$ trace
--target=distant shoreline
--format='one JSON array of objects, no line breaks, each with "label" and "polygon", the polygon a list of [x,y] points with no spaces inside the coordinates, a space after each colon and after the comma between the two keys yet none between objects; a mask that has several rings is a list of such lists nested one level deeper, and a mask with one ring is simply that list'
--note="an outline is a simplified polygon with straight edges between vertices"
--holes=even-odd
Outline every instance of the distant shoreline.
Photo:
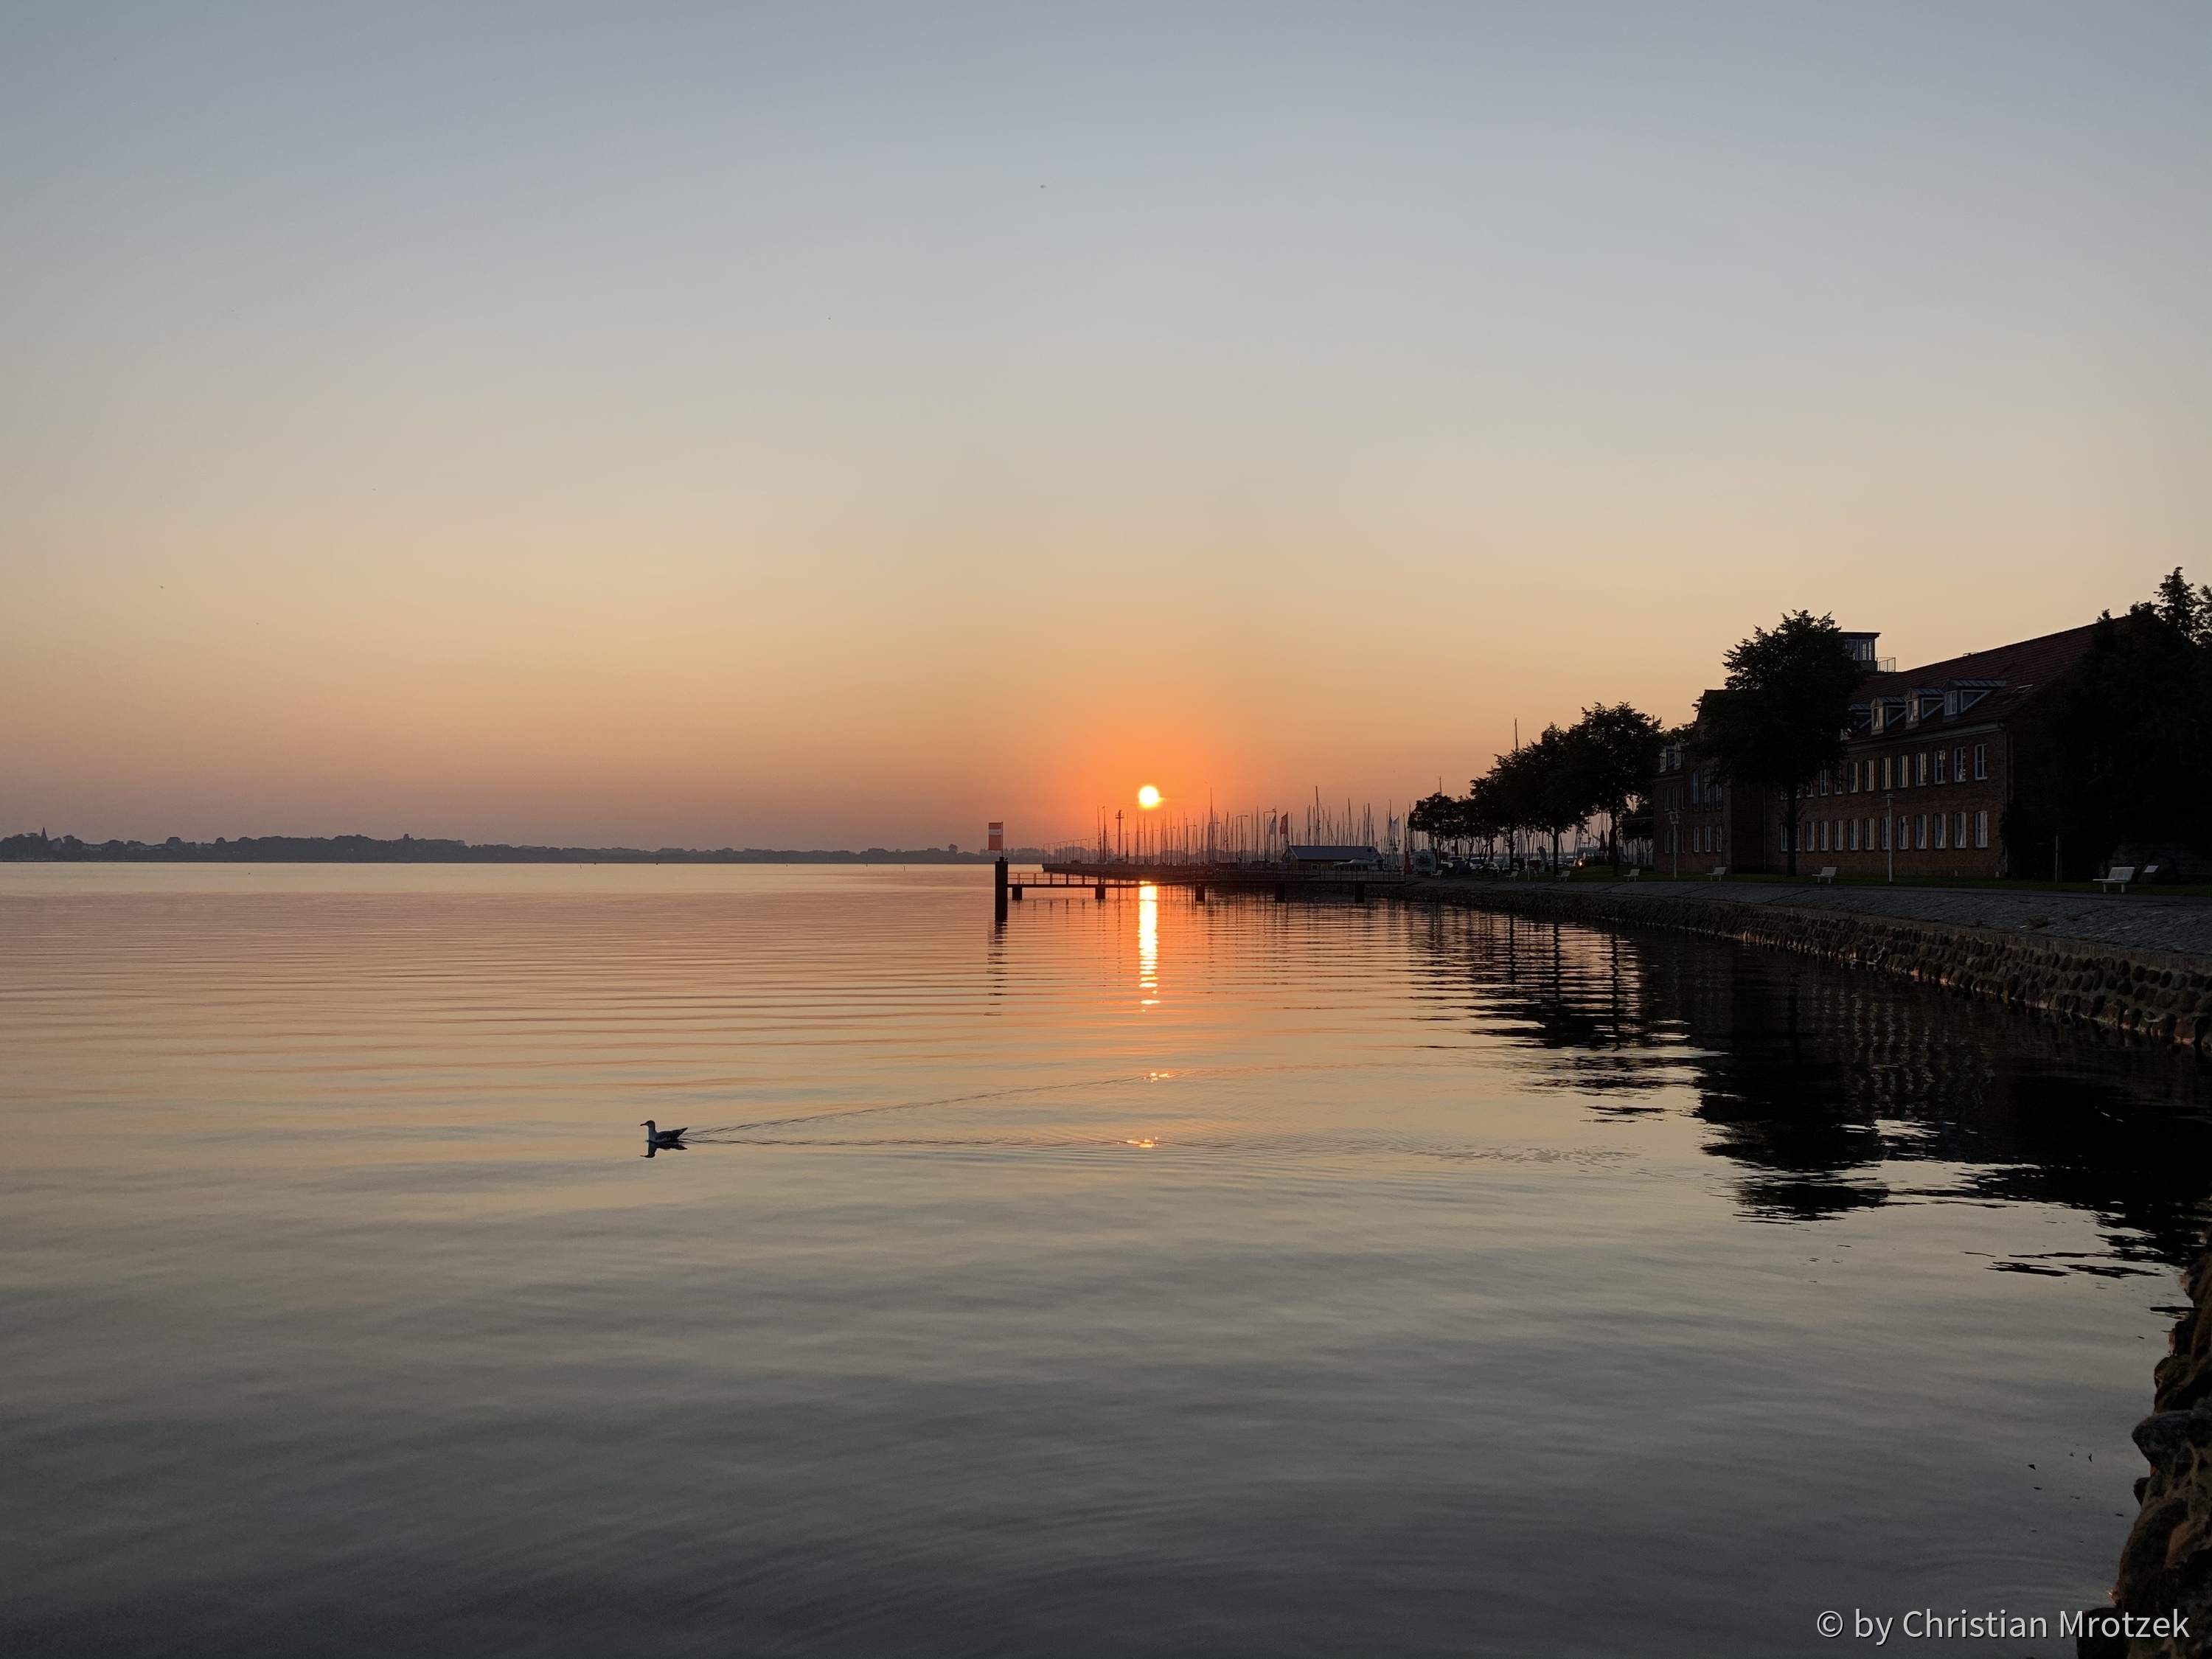
[{"label": "distant shoreline", "polygon": [[[468,843],[459,840],[381,839],[359,836],[322,837],[264,836],[193,842],[174,838],[161,842],[116,840],[89,843],[70,836],[53,837],[42,831],[0,838],[0,862],[332,863],[467,864],[658,864],[987,865],[1001,854],[944,848],[840,850],[578,848]],[[1003,855],[1017,862],[1037,862],[1045,856],[1044,848],[1015,848]]]}]

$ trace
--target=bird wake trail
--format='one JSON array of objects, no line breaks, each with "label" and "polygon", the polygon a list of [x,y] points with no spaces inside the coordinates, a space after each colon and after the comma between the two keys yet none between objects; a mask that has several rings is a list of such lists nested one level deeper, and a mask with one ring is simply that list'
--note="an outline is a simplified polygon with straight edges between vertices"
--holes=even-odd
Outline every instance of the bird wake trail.
[{"label": "bird wake trail", "polygon": [[689,1144],[732,1144],[756,1139],[764,1132],[785,1130],[840,1120],[1048,1095],[1176,1080],[1192,1081],[1239,1076],[1368,1069],[1368,1061],[1296,1062],[1220,1067],[1180,1066],[1172,1071],[1153,1070],[1118,1073],[1092,1079],[1024,1085],[912,1101],[831,1108],[812,1112],[690,1128],[684,1138]]},{"label": "bird wake trail", "polygon": [[975,1103],[1031,1096],[1122,1085],[1152,1080],[1154,1073],[1135,1073],[1074,1082],[1029,1085],[946,1097],[870,1106],[851,1106],[732,1124],[691,1128],[684,1138],[694,1142],[737,1139],[769,1131],[856,1117]]}]

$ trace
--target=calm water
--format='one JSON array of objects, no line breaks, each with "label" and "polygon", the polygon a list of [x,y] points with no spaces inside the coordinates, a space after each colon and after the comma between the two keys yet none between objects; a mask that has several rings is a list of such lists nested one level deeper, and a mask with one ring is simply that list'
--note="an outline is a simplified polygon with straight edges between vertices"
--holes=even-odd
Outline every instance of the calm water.
[{"label": "calm water", "polygon": [[[994,933],[982,870],[9,867],[1,871],[0,1639],[10,1654],[1832,1655],[1819,1612],[1998,1606],[2050,1615],[2103,1598],[2142,1467],[2129,1444],[2212,1178],[2212,1113],[2195,1069],[1818,965],[1678,939],[1630,939],[1474,915],[1155,896],[1026,902]],[[691,1151],[641,1158],[643,1118],[696,1127]],[[1913,1644],[1913,1650],[2061,1653],[2051,1642]]]}]

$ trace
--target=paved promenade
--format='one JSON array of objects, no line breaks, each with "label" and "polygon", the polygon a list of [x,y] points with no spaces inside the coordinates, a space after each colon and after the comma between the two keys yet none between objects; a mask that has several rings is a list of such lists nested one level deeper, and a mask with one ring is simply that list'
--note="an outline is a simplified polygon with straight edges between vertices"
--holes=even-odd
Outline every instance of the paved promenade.
[{"label": "paved promenade", "polygon": [[[1552,885],[1573,893],[1635,895],[1646,899],[1668,896],[1820,913],[1865,915],[2063,938],[2128,949],[2184,952],[2212,957],[2212,899],[2158,896],[2155,889],[2115,895],[1879,885],[1828,887],[1808,884],[1645,880],[1627,883],[1581,881]],[[1422,885],[1515,888],[1544,884],[1439,882]]]}]

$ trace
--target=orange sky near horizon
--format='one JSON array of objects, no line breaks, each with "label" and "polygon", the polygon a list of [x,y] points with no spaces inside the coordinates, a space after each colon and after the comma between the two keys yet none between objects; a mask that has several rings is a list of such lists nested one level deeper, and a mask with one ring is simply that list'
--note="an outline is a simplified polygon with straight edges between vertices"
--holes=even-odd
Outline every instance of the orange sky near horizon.
[{"label": "orange sky near horizon", "polygon": [[1238,12],[948,10],[932,28],[872,8],[527,26],[526,13],[240,17],[210,30],[146,13],[11,19],[0,42],[0,200],[16,230],[0,270],[0,828],[150,838],[356,831],[580,844],[896,847],[1072,837],[1152,781],[1175,811],[1407,800],[1599,700],[1681,720],[1731,642],[1790,608],[1831,613],[1909,665],[2074,625],[2141,597],[2174,564],[2212,579],[2212,356],[2201,299],[2212,287],[2212,23],[2184,9],[1794,17],[1691,7],[1661,30],[1632,8],[1556,15],[1278,13],[1256,38]]}]

